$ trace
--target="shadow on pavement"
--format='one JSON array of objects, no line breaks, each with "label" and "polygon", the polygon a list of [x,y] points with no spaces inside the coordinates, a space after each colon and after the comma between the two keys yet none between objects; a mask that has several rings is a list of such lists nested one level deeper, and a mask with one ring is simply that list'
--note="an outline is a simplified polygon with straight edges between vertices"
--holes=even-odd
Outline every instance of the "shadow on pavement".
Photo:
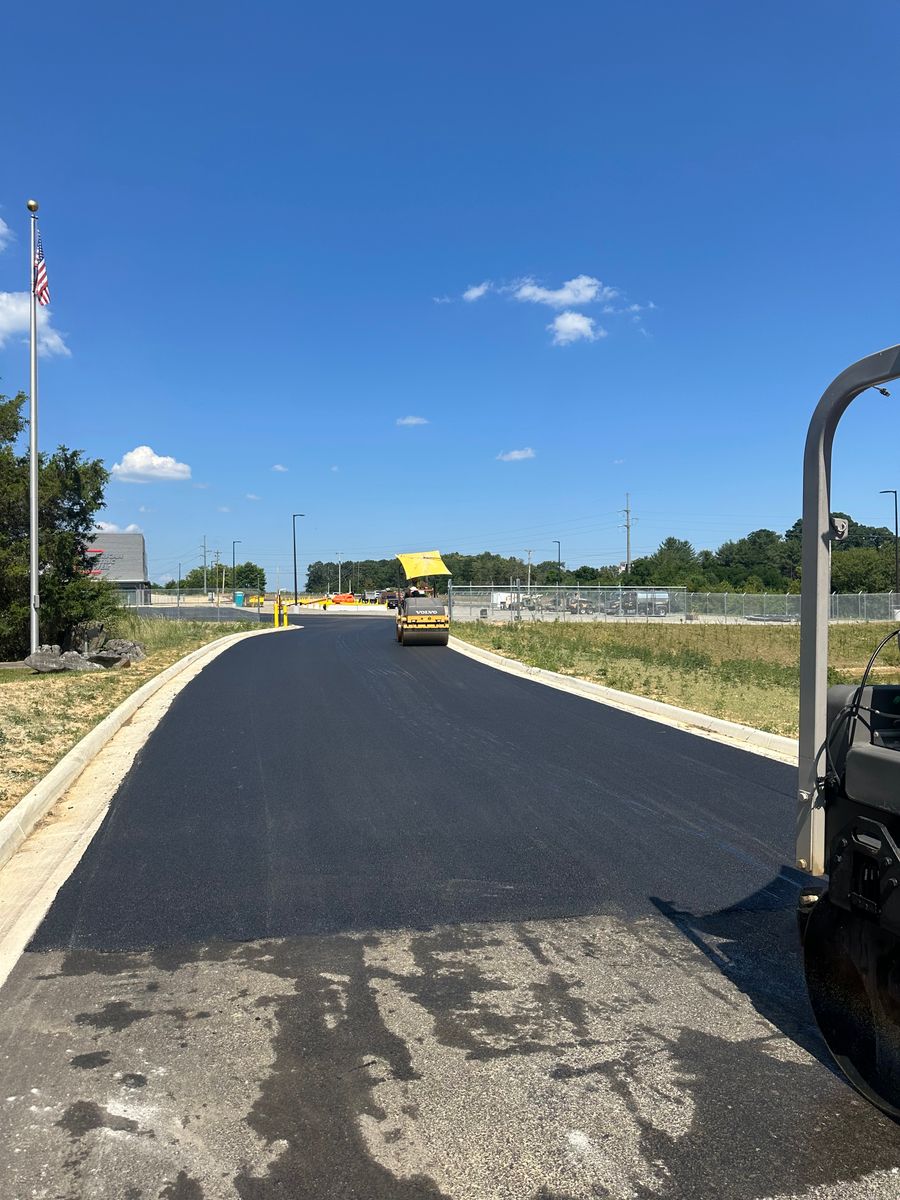
[{"label": "shadow on pavement", "polygon": [[799,872],[784,867],[772,881],[737,903],[712,913],[697,914],[680,909],[657,897],[650,898],[655,907],[743,993],[763,1017],[841,1079],[817,1028],[807,995],[796,918],[798,893],[806,878]]}]

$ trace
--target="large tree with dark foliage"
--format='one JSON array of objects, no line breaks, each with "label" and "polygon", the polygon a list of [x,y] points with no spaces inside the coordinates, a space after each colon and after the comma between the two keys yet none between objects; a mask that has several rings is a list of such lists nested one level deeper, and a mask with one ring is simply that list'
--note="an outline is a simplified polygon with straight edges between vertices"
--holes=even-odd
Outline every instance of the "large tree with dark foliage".
[{"label": "large tree with dark foliage", "polygon": [[[113,590],[87,574],[90,565],[85,549],[95,516],[102,507],[108,474],[101,460],[86,459],[81,452],[61,446],[51,455],[39,456],[39,508],[40,634],[42,643],[60,643],[78,623],[106,618],[116,604]],[[22,392],[12,398],[0,395],[0,659],[17,660],[29,652],[29,466],[27,454],[17,453],[19,438],[26,426],[23,412],[27,397]]]}]

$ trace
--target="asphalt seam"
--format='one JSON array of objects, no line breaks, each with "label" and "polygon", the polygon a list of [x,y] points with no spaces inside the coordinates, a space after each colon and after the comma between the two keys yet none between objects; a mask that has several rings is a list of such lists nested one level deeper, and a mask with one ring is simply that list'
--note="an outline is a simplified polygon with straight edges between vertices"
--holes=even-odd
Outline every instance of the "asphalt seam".
[{"label": "asphalt seam", "polygon": [[451,635],[448,646],[457,652],[497,669],[600,703],[700,736],[708,737],[794,766],[798,759],[798,744],[796,740],[659,701],[614,689],[585,680],[532,666],[463,641]]}]

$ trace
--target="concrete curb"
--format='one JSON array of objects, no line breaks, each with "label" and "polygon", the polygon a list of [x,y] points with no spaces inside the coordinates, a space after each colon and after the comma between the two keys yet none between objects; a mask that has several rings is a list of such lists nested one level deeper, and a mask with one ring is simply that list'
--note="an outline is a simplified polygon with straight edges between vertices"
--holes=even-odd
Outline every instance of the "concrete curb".
[{"label": "concrete curb", "polygon": [[94,758],[147,700],[171,680],[201,659],[217,653],[242,639],[277,630],[250,631],[227,635],[195,650],[149,680],[128,697],[75,745],[0,821],[0,869],[5,865],[38,824],[72,785]]},{"label": "concrete curb", "polygon": [[796,764],[798,754],[798,742],[792,739],[662,702],[609,688],[599,684],[528,665],[452,637],[448,640],[450,648],[482,663],[560,690],[615,707],[690,732],[704,734],[751,751]]}]

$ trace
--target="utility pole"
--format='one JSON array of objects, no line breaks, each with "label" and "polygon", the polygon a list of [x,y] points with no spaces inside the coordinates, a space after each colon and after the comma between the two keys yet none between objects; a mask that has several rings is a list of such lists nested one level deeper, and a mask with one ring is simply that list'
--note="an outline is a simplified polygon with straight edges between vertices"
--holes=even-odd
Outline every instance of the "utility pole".
[{"label": "utility pole", "polygon": [[218,590],[219,580],[218,570],[219,564],[219,552],[217,549],[215,552],[214,574],[216,594],[216,602],[217,620],[220,620],[219,607],[220,599]]},{"label": "utility pole", "polygon": [[531,580],[531,570],[533,549],[528,549],[526,552],[528,556],[527,567],[527,590],[530,594]]},{"label": "utility pole", "polygon": [[203,538],[202,552],[203,550],[203,588],[205,595],[208,591],[207,566],[207,549],[206,536],[204,533]]},{"label": "utility pole", "polygon": [[338,581],[337,590],[337,594],[341,594],[342,586],[342,564],[340,560],[340,555],[337,555]]},{"label": "utility pole", "polygon": [[631,533],[633,521],[631,514],[630,499],[630,494],[626,492],[626,505],[624,509],[620,510],[625,516],[625,522],[624,527],[626,531],[626,573],[629,573],[631,569]]}]

